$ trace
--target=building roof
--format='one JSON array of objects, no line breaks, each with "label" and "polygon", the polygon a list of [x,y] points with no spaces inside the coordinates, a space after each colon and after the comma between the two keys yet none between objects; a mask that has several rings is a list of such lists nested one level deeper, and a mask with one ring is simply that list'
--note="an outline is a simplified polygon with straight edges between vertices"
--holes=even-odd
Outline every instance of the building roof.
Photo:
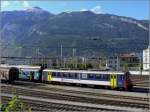
[{"label": "building roof", "polygon": [[120,58],[128,58],[137,57],[135,54],[131,53],[132,54],[122,54],[121,53]]}]

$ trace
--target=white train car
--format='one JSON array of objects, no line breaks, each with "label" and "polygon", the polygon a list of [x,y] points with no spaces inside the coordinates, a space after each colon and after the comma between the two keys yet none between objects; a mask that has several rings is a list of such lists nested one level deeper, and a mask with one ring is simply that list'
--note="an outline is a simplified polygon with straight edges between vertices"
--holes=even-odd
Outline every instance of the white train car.
[{"label": "white train car", "polygon": [[127,88],[132,85],[131,84],[130,80],[129,73],[118,72],[106,71],[95,71],[79,70],[56,70],[48,69],[44,69],[42,73],[42,81],[45,82],[58,82],[71,83],[80,84],[93,85],[108,86],[112,88],[116,88],[119,87],[123,88]]}]

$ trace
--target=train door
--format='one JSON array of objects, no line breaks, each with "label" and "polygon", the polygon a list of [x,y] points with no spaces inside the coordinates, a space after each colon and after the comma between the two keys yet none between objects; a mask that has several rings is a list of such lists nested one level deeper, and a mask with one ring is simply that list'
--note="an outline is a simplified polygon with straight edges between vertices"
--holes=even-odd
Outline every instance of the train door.
[{"label": "train door", "polygon": [[120,88],[124,87],[124,75],[117,75],[117,87],[121,87]]},{"label": "train door", "polygon": [[50,72],[48,72],[47,76],[47,80],[49,83],[52,79],[52,73]]},{"label": "train door", "polygon": [[30,71],[29,73],[29,79],[31,82],[32,79],[32,75]]},{"label": "train door", "polygon": [[116,88],[117,85],[116,74],[115,75],[114,73],[110,75],[110,85],[112,89]]},{"label": "train door", "polygon": [[42,82],[46,82],[47,80],[47,76],[48,72],[44,71],[43,70],[42,77]]},{"label": "train door", "polygon": [[10,68],[8,75],[9,73],[9,81],[12,82],[15,80],[17,80],[19,76],[19,70],[16,68]]},{"label": "train door", "polygon": [[39,73],[40,72],[36,71],[34,73],[34,80],[37,80],[35,81],[39,80]]},{"label": "train door", "polygon": [[124,88],[127,89],[132,89],[133,86],[130,78],[130,73],[128,72],[126,72],[124,76],[125,77],[124,80]]},{"label": "train door", "polygon": [[29,79],[30,81],[34,81],[34,71],[30,71],[29,74]]}]

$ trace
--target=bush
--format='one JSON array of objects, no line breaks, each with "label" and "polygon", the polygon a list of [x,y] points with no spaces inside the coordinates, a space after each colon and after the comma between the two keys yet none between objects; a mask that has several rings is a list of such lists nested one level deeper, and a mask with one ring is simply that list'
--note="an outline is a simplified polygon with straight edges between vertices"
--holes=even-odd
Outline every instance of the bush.
[{"label": "bush", "polygon": [[4,112],[16,112],[20,111],[24,112],[24,111],[28,110],[28,112],[31,112],[31,108],[28,108],[27,110],[27,106],[24,106],[26,105],[22,102],[17,100],[19,99],[17,97],[15,94],[12,99],[5,105],[1,103],[0,102],[1,111]]}]

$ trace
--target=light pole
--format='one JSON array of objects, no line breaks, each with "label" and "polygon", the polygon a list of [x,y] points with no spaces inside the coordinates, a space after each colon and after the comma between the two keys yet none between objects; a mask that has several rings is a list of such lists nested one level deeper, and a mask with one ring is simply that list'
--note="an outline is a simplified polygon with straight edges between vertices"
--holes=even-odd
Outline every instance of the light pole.
[{"label": "light pole", "polygon": [[140,55],[140,73],[142,76],[143,65],[142,56],[142,52]]},{"label": "light pole", "polygon": [[[18,49],[19,54],[18,52],[18,57],[22,58],[20,57],[22,57],[22,47],[20,46],[18,46],[19,51]],[[14,63],[16,64],[20,64],[20,63],[21,62],[21,65],[22,64],[26,64],[26,59],[22,59],[22,61],[20,58],[19,62],[20,60],[20,62],[16,63],[18,62]]]},{"label": "light pole", "polygon": [[[2,56],[2,52],[1,51],[2,51],[1,48],[2,46],[0,41],[0,64],[1,64],[1,60],[2,59],[1,56]],[[0,40],[1,41],[1,40]]]},{"label": "light pole", "polygon": [[23,56],[22,55],[22,47],[21,46],[17,47],[19,48],[19,57]]},{"label": "light pole", "polygon": [[77,68],[77,61],[76,54],[76,50],[77,49],[73,48],[73,59],[75,68]]},{"label": "light pole", "polygon": [[40,48],[36,48],[36,58],[38,59],[35,59],[39,65],[41,61],[40,58],[40,54],[42,56],[44,55],[40,53]]},{"label": "light pole", "polygon": [[63,51],[62,47],[63,47],[61,43],[61,49],[60,47],[61,52],[60,56],[61,54],[60,61],[60,67],[62,67],[62,61],[63,55]]}]

